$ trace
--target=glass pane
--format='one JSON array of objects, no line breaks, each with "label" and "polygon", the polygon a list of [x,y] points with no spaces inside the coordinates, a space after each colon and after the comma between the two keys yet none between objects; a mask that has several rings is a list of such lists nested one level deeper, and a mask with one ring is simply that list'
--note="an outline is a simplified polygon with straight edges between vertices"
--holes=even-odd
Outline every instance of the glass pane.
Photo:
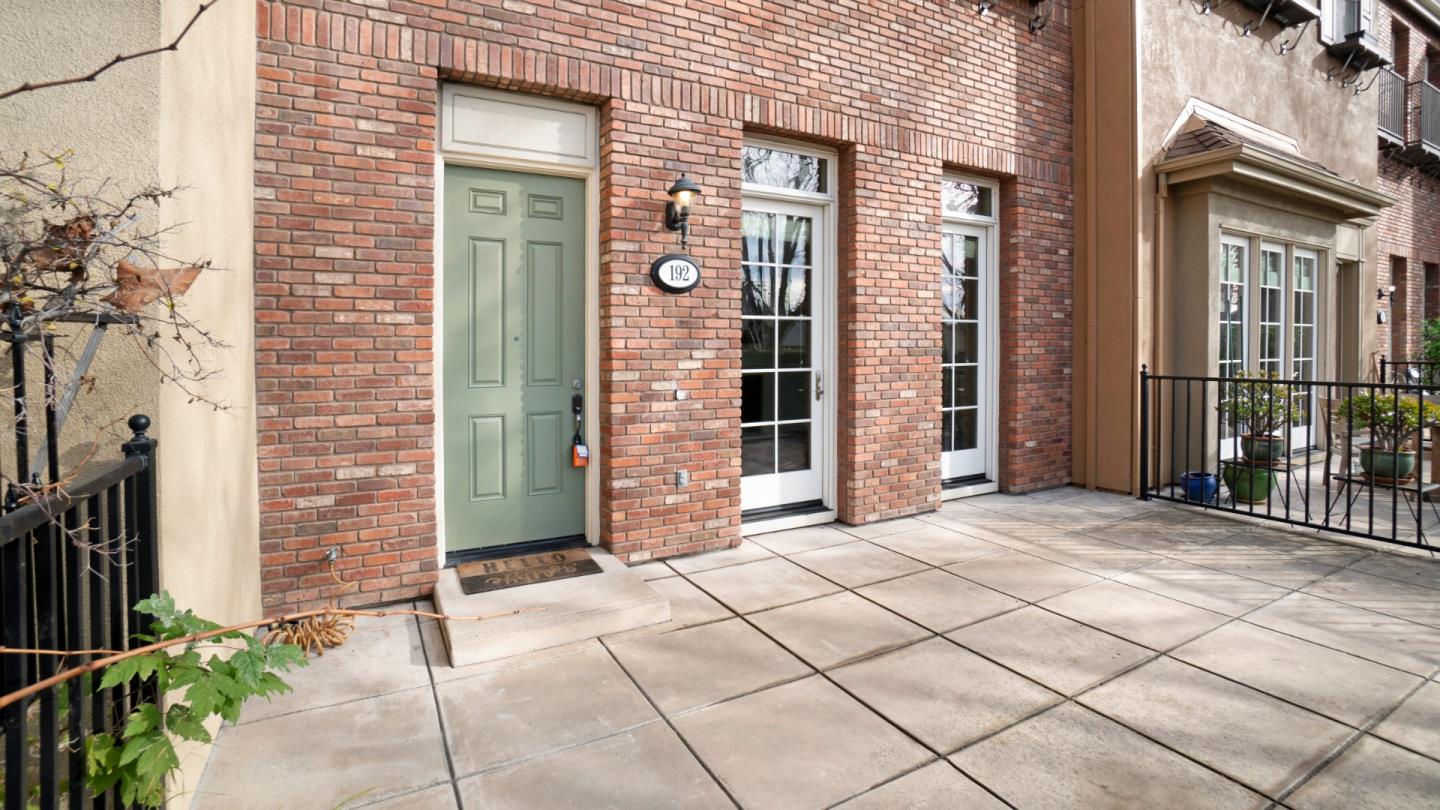
[{"label": "glass pane", "polygon": [[955,363],[979,363],[978,324],[970,324],[957,324],[955,336]]},{"label": "glass pane", "polygon": [[971,277],[978,277],[979,272],[978,257],[978,239],[967,235],[964,239],[964,262],[961,271],[964,276]]},{"label": "glass pane", "polygon": [[1283,278],[1282,272],[1284,253],[1267,250],[1262,252],[1261,271],[1261,286],[1276,287],[1281,287]]},{"label": "glass pane", "polygon": [[810,314],[810,288],[808,282],[809,269],[801,268],[783,268],[777,271],[780,288],[778,296],[780,309],[778,314],[785,316],[804,316]]},{"label": "glass pane", "polygon": [[763,320],[743,319],[742,324],[742,369],[774,368],[775,327],[773,321]]},{"label": "glass pane", "polygon": [[811,264],[811,219],[803,217],[786,217],[781,245],[781,263],[787,265],[796,265],[807,266]]},{"label": "glass pane", "polygon": [[949,323],[941,325],[942,341],[940,360],[941,363],[949,363],[953,362],[954,341],[954,335],[955,327]]},{"label": "glass pane", "polygon": [[742,428],[742,475],[746,476],[770,474],[774,472],[774,461],[775,445],[773,425],[755,428]]},{"label": "glass pane", "polygon": [[779,349],[778,366],[784,368],[805,368],[809,366],[810,356],[810,321],[799,321],[781,320],[779,324]]},{"label": "glass pane", "polygon": [[947,452],[953,449],[953,437],[952,433],[953,411],[942,411],[941,415],[942,437],[942,452]]},{"label": "glass pane", "polygon": [[1281,354],[1280,329],[1279,325],[1266,325],[1261,328],[1260,360],[1264,361],[1280,359]]},{"label": "glass pane", "polygon": [[1243,284],[1245,273],[1245,259],[1246,249],[1243,245],[1231,244],[1222,244],[1221,269],[1221,281],[1229,281]]},{"label": "glass pane", "polygon": [[1262,290],[1261,312],[1260,321],[1277,323],[1282,320],[1281,305],[1281,295],[1279,289],[1267,288]]},{"label": "glass pane", "polygon": [[986,217],[993,217],[993,192],[991,188],[956,180],[943,180],[941,192],[942,213],[950,215],[963,215]]},{"label": "glass pane", "polygon": [[742,374],[742,422],[749,423],[774,421],[774,375],[769,373]]},{"label": "glass pane", "polygon": [[790,472],[810,469],[810,424],[779,425],[778,472]]},{"label": "glass pane", "polygon": [[775,268],[752,265],[744,265],[742,269],[742,315],[773,315],[775,276]]},{"label": "glass pane", "polygon": [[960,308],[960,296],[961,292],[958,280],[947,277],[942,277],[942,296],[943,318],[953,320],[957,318]]},{"label": "glass pane", "polygon": [[1297,256],[1295,260],[1295,278],[1294,285],[1296,290],[1314,290],[1314,271],[1315,261],[1309,257],[1301,257]]},{"label": "glass pane", "polygon": [[978,433],[977,429],[978,411],[973,409],[954,411],[955,422],[954,435],[955,441],[954,450],[966,450],[976,448],[978,443]]},{"label": "glass pane", "polygon": [[950,366],[942,369],[942,407],[947,409],[953,407],[953,370]]},{"label": "glass pane", "polygon": [[826,192],[826,177],[827,161],[822,158],[757,146],[745,146],[742,150],[742,178],[744,182],[781,188],[822,193]]},{"label": "glass pane", "polygon": [[779,394],[778,420],[810,419],[810,388],[811,372],[784,372],[776,375]]},{"label": "glass pane", "polygon": [[775,214],[750,211],[743,211],[742,216],[742,262],[775,263]]},{"label": "glass pane", "polygon": [[978,405],[978,369],[974,366],[962,366],[955,369],[955,405],[960,406],[973,406]]},{"label": "glass pane", "polygon": [[942,274],[947,275],[952,275],[956,274],[957,270],[955,266],[955,245],[956,239],[953,235],[947,234],[942,234]]},{"label": "glass pane", "polygon": [[964,320],[974,320],[978,318],[978,279],[965,279],[961,281],[962,293],[957,318]]}]

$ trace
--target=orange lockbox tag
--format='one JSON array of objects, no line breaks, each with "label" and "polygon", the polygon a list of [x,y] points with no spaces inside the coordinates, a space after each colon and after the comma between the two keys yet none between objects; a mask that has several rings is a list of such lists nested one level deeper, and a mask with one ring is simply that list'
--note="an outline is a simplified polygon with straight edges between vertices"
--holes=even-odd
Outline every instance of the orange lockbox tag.
[{"label": "orange lockbox tag", "polygon": [[577,468],[582,468],[588,466],[589,453],[588,448],[585,444],[577,443],[572,446],[572,465]]}]

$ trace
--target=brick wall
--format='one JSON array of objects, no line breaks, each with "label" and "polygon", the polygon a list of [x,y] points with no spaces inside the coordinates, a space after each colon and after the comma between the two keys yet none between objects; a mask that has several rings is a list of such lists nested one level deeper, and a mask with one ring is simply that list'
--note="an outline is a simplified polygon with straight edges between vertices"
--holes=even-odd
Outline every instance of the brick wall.
[{"label": "brick wall", "polygon": [[[269,610],[316,604],[325,594],[324,549],[340,548],[342,576],[362,582],[353,602],[378,602],[426,593],[436,574],[432,358],[435,106],[440,81],[461,81],[591,103],[601,110],[600,300],[601,542],[630,561],[732,545],[739,540],[739,286],[722,283],[738,256],[740,146],[746,133],[782,134],[840,150],[840,343],[839,507],[843,520],[861,522],[933,509],[938,501],[938,185],[945,168],[1001,180],[1001,486],[1023,492],[1068,480],[1071,265],[1071,90],[1069,8],[1063,2],[1042,34],[1027,32],[1028,2],[1005,0],[985,18],[968,4],[866,1],[848,5],[744,0],[715,5],[436,0],[259,0],[257,164],[257,321],[265,603]],[[706,188],[693,225],[692,251],[711,272],[706,284],[688,296],[664,296],[647,283],[648,263],[674,240],[659,224],[664,189],[682,169]],[[673,487],[673,471],[682,464],[693,473],[687,489]]]},{"label": "brick wall", "polygon": [[[1415,357],[1419,355],[1424,320],[1440,316],[1440,310],[1433,306],[1437,296],[1426,291],[1437,283],[1434,271],[1427,273],[1426,266],[1440,264],[1440,181],[1411,166],[1390,158],[1382,151],[1379,158],[1379,190],[1398,198],[1397,204],[1383,212],[1377,224],[1378,283],[1380,288],[1396,285],[1394,346],[1391,342],[1389,325],[1378,327],[1378,351],[1391,357]],[[1429,28],[1405,8],[1385,6],[1381,18],[1382,33],[1388,43],[1391,27],[1398,24],[1409,28],[1409,35],[1398,40],[1409,53],[1395,55],[1394,63],[1404,70],[1407,83],[1425,79],[1427,44],[1431,49],[1440,47],[1440,32]],[[1418,113],[1411,95],[1411,111],[1407,118],[1407,138],[1418,139]],[[1401,259],[1406,272],[1401,280],[1391,277],[1395,258]]]}]

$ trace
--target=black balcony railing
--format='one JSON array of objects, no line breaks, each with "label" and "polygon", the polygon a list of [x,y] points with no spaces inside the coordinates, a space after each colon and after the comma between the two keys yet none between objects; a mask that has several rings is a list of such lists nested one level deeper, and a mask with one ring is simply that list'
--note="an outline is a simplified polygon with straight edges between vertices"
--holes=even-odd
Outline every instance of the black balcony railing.
[{"label": "black balcony railing", "polygon": [[1440,394],[1424,385],[1153,375],[1141,369],[1139,496],[1358,537],[1432,550],[1430,537],[1440,532],[1440,468],[1432,440],[1440,436]]},{"label": "black balcony railing", "polygon": [[1422,146],[1434,152],[1440,153],[1440,89],[1426,81],[1421,81],[1414,85],[1413,105],[1418,109],[1418,140]]},{"label": "black balcony railing", "polygon": [[1378,125],[1380,132],[1394,142],[1400,144],[1405,143],[1407,110],[1406,99],[1406,88],[1404,78],[1389,68],[1382,68],[1379,72],[1376,88],[1379,94],[1378,101]]}]

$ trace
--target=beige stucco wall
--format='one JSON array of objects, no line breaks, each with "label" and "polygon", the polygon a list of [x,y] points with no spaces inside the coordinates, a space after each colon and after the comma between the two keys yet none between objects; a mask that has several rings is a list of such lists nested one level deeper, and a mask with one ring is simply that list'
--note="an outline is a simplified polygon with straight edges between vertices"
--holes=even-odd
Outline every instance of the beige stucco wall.
[{"label": "beige stucco wall", "polygon": [[[152,60],[121,64],[105,74],[104,80],[15,96],[0,103],[0,154],[73,152],[68,170],[88,191],[107,178],[123,189],[137,189],[157,183],[159,64]],[[62,78],[85,73],[97,66],[102,54],[115,54],[160,43],[160,5],[154,0],[13,0],[0,4],[0,74],[6,87],[24,81]],[[78,400],[65,429],[61,470],[72,470],[94,450],[97,458],[120,456],[119,445],[128,437],[123,419],[134,413],[157,414],[157,373],[132,341],[108,336],[91,368],[96,384],[92,393]],[[77,356],[89,331],[62,331],[56,343],[63,356]],[[13,445],[9,429],[0,431],[1,469],[14,470]],[[39,363],[29,363],[32,397],[38,393]],[[9,386],[9,359],[7,355],[0,376]]]},{"label": "beige stucco wall", "polygon": [[[0,149],[75,149],[71,170],[96,178],[110,177],[126,188],[155,183],[186,188],[160,211],[161,226],[179,226],[164,247],[173,256],[211,260],[217,268],[204,273],[181,302],[187,314],[230,346],[204,358],[221,375],[203,385],[204,395],[229,407],[218,411],[159,381],[153,365],[122,337],[109,337],[93,369],[96,384],[65,432],[67,444],[80,443],[93,433],[80,425],[104,424],[137,412],[151,415],[159,442],[161,581],[181,605],[222,624],[260,617],[253,351],[253,204],[254,2],[222,0],[202,16],[177,51],[121,65],[92,83],[27,94],[0,103]],[[60,77],[86,72],[110,55],[152,47],[172,39],[196,11],[195,0],[12,0],[0,4],[0,74],[6,82]],[[185,768],[175,788],[182,793],[171,806],[185,807],[198,781],[206,751],[182,751]],[[122,420],[100,444],[112,454],[126,435]]]},{"label": "beige stucco wall", "polygon": [[[206,365],[223,373],[203,385],[205,396],[228,407],[221,411],[193,402],[177,386],[160,387],[158,424],[163,425],[159,478],[161,510],[162,581],[179,603],[224,624],[260,617],[253,292],[253,142],[255,75],[254,2],[225,0],[206,12],[176,53],[161,60],[158,139],[158,172],[162,183],[188,187],[163,209],[166,222],[180,226],[171,243],[174,255],[210,258],[217,269],[203,274],[185,297],[186,312],[230,346],[205,356]],[[166,42],[184,26],[194,12],[195,2],[164,0],[162,26]],[[196,788],[207,751],[182,751],[184,770],[176,787],[184,792]],[[188,806],[189,796],[183,793],[171,806]]]},{"label": "beige stucco wall", "polygon": [[[1210,292],[1196,300],[1182,289],[1216,273],[1219,230],[1231,226],[1282,239],[1289,234],[1328,252],[1324,266],[1332,293],[1338,293],[1340,275],[1333,264],[1336,226],[1299,227],[1285,216],[1286,203],[1268,199],[1252,187],[1231,189],[1231,200],[1256,202],[1250,207],[1204,202],[1203,232],[1177,220],[1175,208],[1201,203],[1157,199],[1156,165],[1192,97],[1296,140],[1300,152],[1347,179],[1374,189],[1376,182],[1376,93],[1355,93],[1324,76],[1340,64],[1326,54],[1315,23],[1302,34],[1294,51],[1279,56],[1279,43],[1295,39],[1298,31],[1268,23],[1245,38],[1240,29],[1259,15],[1239,3],[1222,4],[1209,15],[1201,15],[1192,0],[1077,0],[1077,126],[1083,125],[1092,143],[1077,165],[1077,227],[1080,231],[1077,309],[1096,311],[1129,301],[1134,319],[1098,318],[1077,325],[1076,409],[1076,481],[1102,488],[1129,492],[1135,480],[1138,393],[1135,375],[1142,362],[1163,373],[1198,373],[1169,365],[1174,352],[1156,352],[1178,333],[1178,325],[1164,321],[1176,311],[1175,301],[1211,300]],[[1373,238],[1359,274],[1347,274],[1346,283],[1363,285],[1374,273]],[[1188,266],[1156,272],[1157,259],[1178,257]],[[1348,358],[1328,366],[1337,371],[1350,365]],[[1331,294],[1326,309],[1333,314],[1336,296]],[[1115,102],[1133,97],[1128,109]],[[1210,334],[1209,326],[1190,335]]]}]

